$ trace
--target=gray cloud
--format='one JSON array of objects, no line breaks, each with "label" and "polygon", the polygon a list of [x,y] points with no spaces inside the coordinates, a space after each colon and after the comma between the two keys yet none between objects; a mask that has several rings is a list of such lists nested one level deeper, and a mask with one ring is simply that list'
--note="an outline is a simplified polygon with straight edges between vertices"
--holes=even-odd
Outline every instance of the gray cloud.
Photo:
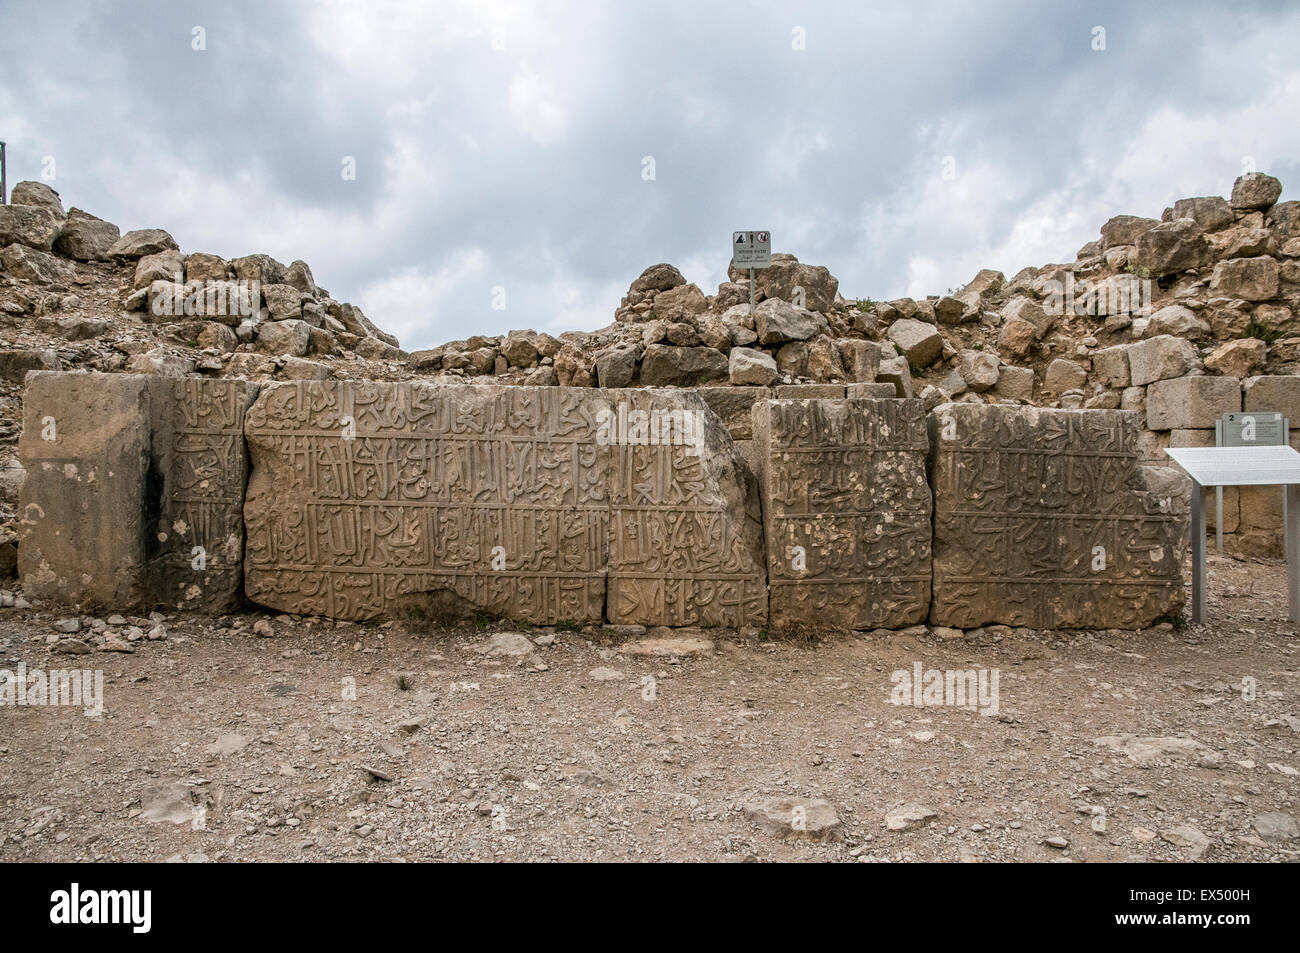
[{"label": "gray cloud", "polygon": [[[558,330],[605,325],[630,280],[650,263],[672,260],[708,292],[725,276],[728,234],[735,227],[769,227],[779,248],[832,268],[846,296],[892,297],[957,287],[985,264],[1005,270],[1070,258],[1106,218],[1121,211],[1155,215],[1181,195],[1225,193],[1249,157],[1295,189],[1300,134],[1293,117],[1300,72],[1285,38],[1300,34],[1300,10],[1268,3],[1150,5],[936,4],[764,3],[700,10],[701,4],[397,3],[92,5],[20,0],[6,4],[6,21],[24,26],[0,35],[0,136],[10,142],[10,180],[41,175],[43,157],[53,155],[63,199],[128,227],[166,226],[185,249],[306,259],[334,295],[356,302],[409,348],[522,326]],[[339,175],[345,155],[356,158],[356,181]],[[197,26],[206,30],[206,51],[190,48]],[[490,307],[496,286],[506,290],[506,310]],[[1097,26],[1105,28],[1106,50],[1090,47]],[[654,157],[655,179],[642,179],[645,156]]]}]

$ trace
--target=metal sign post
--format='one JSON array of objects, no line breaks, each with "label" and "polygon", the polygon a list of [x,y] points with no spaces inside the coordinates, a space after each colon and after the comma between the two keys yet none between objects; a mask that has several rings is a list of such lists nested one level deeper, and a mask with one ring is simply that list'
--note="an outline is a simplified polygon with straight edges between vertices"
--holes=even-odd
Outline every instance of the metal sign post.
[{"label": "metal sign post", "polygon": [[769,267],[771,263],[771,240],[769,231],[733,231],[732,252],[732,263],[738,268],[748,268],[750,287],[750,315],[754,313],[756,296],[755,270]]},{"label": "metal sign post", "polygon": [[5,153],[6,145],[3,141],[0,141],[0,205],[7,204],[7,196],[6,157]]}]

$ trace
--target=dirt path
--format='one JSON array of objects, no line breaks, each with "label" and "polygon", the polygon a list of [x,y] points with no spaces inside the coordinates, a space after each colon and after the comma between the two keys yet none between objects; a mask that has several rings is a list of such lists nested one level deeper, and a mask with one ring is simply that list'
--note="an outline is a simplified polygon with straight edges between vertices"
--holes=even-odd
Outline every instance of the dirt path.
[{"label": "dirt path", "polygon": [[[135,642],[135,653],[52,654],[46,642],[61,614],[43,609],[0,609],[0,668],[102,668],[104,709],[99,718],[68,707],[0,706],[0,860],[593,860],[1284,860],[1300,857],[1285,816],[1295,816],[1300,764],[1300,630],[1287,621],[1281,564],[1211,558],[1211,625],[1128,633],[1043,633],[993,629],[946,642],[923,630],[796,642],[748,640],[714,630],[714,654],[682,658],[628,656],[603,631],[526,630],[536,649],[523,656],[484,654],[499,626],[430,632],[248,614],[222,620],[169,616],[166,640]],[[997,713],[891,704],[892,674],[923,669],[998,671]],[[272,637],[254,635],[255,621],[270,619]],[[908,803],[905,813],[888,830],[885,816]],[[496,638],[504,649],[519,649],[520,639]]]}]

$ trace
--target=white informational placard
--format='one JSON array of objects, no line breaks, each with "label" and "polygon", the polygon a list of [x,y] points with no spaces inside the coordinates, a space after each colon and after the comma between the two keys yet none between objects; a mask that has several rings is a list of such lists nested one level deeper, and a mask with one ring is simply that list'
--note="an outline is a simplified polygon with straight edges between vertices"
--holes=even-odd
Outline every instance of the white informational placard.
[{"label": "white informational placard", "polygon": [[1233,447],[1171,448],[1164,451],[1198,483],[1203,486],[1300,485],[1300,453],[1288,446],[1242,446]]},{"label": "white informational placard", "polygon": [[1193,481],[1190,504],[1190,540],[1192,560],[1192,590],[1191,621],[1198,624],[1206,618],[1206,557],[1204,487],[1285,485],[1284,521],[1287,561],[1288,619],[1300,624],[1300,454],[1290,446],[1217,446],[1196,448],[1169,448],[1164,452],[1185,470]]},{"label": "white informational placard", "polygon": [[771,266],[771,239],[770,232],[763,230],[733,232],[732,245],[732,262],[738,269],[761,269]]}]

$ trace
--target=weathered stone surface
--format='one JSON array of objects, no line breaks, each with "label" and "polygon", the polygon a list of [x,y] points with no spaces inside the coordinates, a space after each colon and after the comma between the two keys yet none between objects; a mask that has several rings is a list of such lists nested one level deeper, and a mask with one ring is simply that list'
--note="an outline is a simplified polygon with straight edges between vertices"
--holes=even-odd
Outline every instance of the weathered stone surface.
[{"label": "weathered stone surface", "polygon": [[655,297],[653,311],[656,317],[671,322],[684,321],[705,311],[707,307],[706,297],[695,284],[684,284],[658,293]]},{"label": "weathered stone surface", "polygon": [[686,386],[728,380],[729,365],[727,356],[712,348],[704,347],[677,347],[659,344],[652,344],[646,347],[641,369],[641,382],[649,386]]},{"label": "weathered stone surface", "polygon": [[1212,259],[1212,250],[1202,228],[1195,221],[1188,219],[1176,219],[1155,226],[1142,233],[1137,240],[1135,251],[1130,257],[1130,263],[1138,277],[1156,278],[1209,264]]},{"label": "weathered stone surface", "polygon": [[1101,228],[1101,243],[1104,250],[1116,246],[1134,245],[1141,235],[1160,223],[1154,219],[1130,215],[1119,215],[1111,218]]},{"label": "weathered stone surface", "polygon": [[1230,259],[1277,254],[1278,250],[1275,234],[1264,227],[1237,226],[1209,236],[1216,259]]},{"label": "weathered stone surface", "polygon": [[798,307],[778,298],[770,298],[757,305],[754,314],[755,325],[759,343],[765,345],[777,344],[787,341],[806,341],[827,328],[827,321],[821,314]]},{"label": "weathered stone surface", "polygon": [[884,817],[884,825],[887,830],[898,832],[912,831],[921,829],[938,819],[939,815],[934,809],[914,803],[906,803],[889,811]]},{"label": "weathered stone surface", "polygon": [[955,325],[967,320],[974,320],[978,318],[979,312],[960,298],[951,296],[944,296],[934,303],[935,316],[938,323],[946,325]]},{"label": "weathered stone surface", "polygon": [[[283,282],[287,267],[270,256],[263,254],[253,254],[232,260],[230,264],[237,278],[244,281],[256,281],[263,285],[274,284]],[[359,326],[355,329],[346,318],[339,317],[351,332],[365,336],[368,329]],[[347,305],[339,305],[339,309],[347,309]]]},{"label": "weathered stone surface", "polygon": [[1131,385],[1140,386],[1167,379],[1180,377],[1199,365],[1199,358],[1195,346],[1188,341],[1168,335],[1161,335],[1127,346]]},{"label": "weathered stone surface", "polygon": [[903,356],[882,361],[877,376],[877,381],[883,383],[894,384],[896,396],[902,398],[911,398],[913,394],[913,383],[908,359]]},{"label": "weathered stone surface", "polygon": [[21,244],[15,243],[4,247],[0,254],[0,271],[16,278],[21,278],[43,284],[68,283],[74,275],[74,267],[71,263],[46,252]]},{"label": "weathered stone surface", "polygon": [[1221,344],[1206,357],[1204,363],[1206,368],[1222,375],[1239,378],[1249,377],[1263,366],[1267,353],[1267,344],[1258,338],[1241,338]]},{"label": "weathered stone surface", "polygon": [[1032,368],[1006,365],[1001,367],[995,391],[1000,398],[1023,400],[1027,401],[1031,399],[1034,385],[1034,372]]},{"label": "weathered stone surface", "polygon": [[772,389],[772,396],[778,399],[843,399],[846,395],[846,385],[828,384],[789,384],[787,385],[778,385]]},{"label": "weathered stone surface", "polygon": [[0,246],[13,243],[30,247],[43,251],[49,251],[58,234],[61,222],[46,209],[18,204],[0,205]]},{"label": "weathered stone surface", "polygon": [[839,354],[839,349],[829,337],[820,336],[809,342],[808,348],[807,376],[817,382],[844,381],[844,370]]},{"label": "weathered stone surface", "polygon": [[622,624],[739,626],[766,620],[766,591],[757,490],[724,427],[697,394],[682,391],[577,389],[345,381],[287,383],[265,389],[249,413],[246,431],[253,465],[244,513],[249,542],[244,574],[249,597],[273,608],[357,619],[420,609],[442,613],[478,609],[536,622],[601,620]]},{"label": "weathered stone surface", "polygon": [[28,372],[39,370],[59,370],[61,365],[58,355],[53,349],[43,348],[41,349],[0,349],[0,379],[13,384],[22,384]]},{"label": "weathered stone surface", "polygon": [[1000,405],[944,404],[930,412],[931,479],[934,496],[934,532],[932,624],[966,628],[992,623],[1048,628],[1092,627],[1138,628],[1178,609],[1183,597],[1180,544],[1187,526],[1168,500],[1149,492],[1139,464],[1136,415],[1129,412],[1093,410],[1074,411]]},{"label": "weathered stone surface", "polygon": [[226,281],[233,273],[228,261],[218,256],[207,253],[191,253],[184,258],[185,276],[187,281]]},{"label": "weathered stone surface", "polygon": [[1294,815],[1278,812],[1267,812],[1253,817],[1251,823],[1254,829],[1265,842],[1272,844],[1283,844],[1300,839],[1300,823]]},{"label": "weathered stone surface", "polygon": [[17,182],[13,187],[8,200],[11,205],[36,207],[46,210],[56,218],[61,220],[66,217],[59,193],[45,183],[31,180]]},{"label": "weathered stone surface", "polygon": [[1058,358],[1052,361],[1047,368],[1044,375],[1043,388],[1044,394],[1059,395],[1068,390],[1082,387],[1087,378],[1087,372],[1082,366],[1073,361]]},{"label": "weathered stone surface", "polygon": [[807,376],[807,367],[809,355],[809,348],[806,342],[789,342],[779,348],[775,356],[776,362],[780,373],[795,377],[802,377]]},{"label": "weathered stone surface", "polygon": [[85,261],[110,259],[108,251],[121,236],[117,226],[76,208],[72,208],[52,247],[59,255]]},{"label": "weathered stone surface", "polygon": [[768,268],[757,270],[755,281],[758,290],[767,298],[788,301],[814,312],[825,312],[831,310],[838,288],[838,281],[825,266],[815,266],[801,263],[792,255],[777,253],[772,256],[772,263]]},{"label": "weathered stone surface", "polygon": [[1130,383],[1130,366],[1127,346],[1119,345],[1098,350],[1092,353],[1093,375],[1098,382],[1109,387],[1127,387]]},{"label": "weathered stone surface", "polygon": [[1267,224],[1276,236],[1278,244],[1282,245],[1295,238],[1300,237],[1300,201],[1290,200],[1274,205],[1268,212]]},{"label": "weathered stone surface", "polygon": [[[159,252],[143,256],[136,263],[133,280],[133,287],[137,289],[147,287],[156,281],[172,282],[183,286],[184,265],[185,259],[178,250],[166,249]],[[182,312],[178,310],[169,313],[178,314]]]},{"label": "weathered stone surface", "polygon": [[212,612],[230,611],[242,602],[243,493],[246,470],[242,414],[258,388],[242,380],[172,379],[132,374],[38,373],[30,379],[25,396],[25,419],[20,451],[29,473],[22,499],[20,565],[27,591],[58,602],[119,609],[161,605]]},{"label": "weathered stone surface", "polygon": [[286,270],[284,279],[285,283],[290,285],[307,295],[316,295],[317,289],[313,274],[305,261],[295,260]]},{"label": "weathered stone surface", "polygon": [[755,437],[761,461],[770,594],[770,624],[785,628],[818,627],[854,629],[907,626],[924,620],[928,612],[930,580],[930,495],[925,476],[926,441],[924,408],[920,400],[776,400],[760,402],[755,409]]},{"label": "weathered stone surface", "polygon": [[145,352],[131,356],[125,368],[128,373],[134,373],[174,378],[184,377],[192,373],[195,367],[195,362],[180,350],[161,345]]},{"label": "weathered stone surface", "polygon": [[263,284],[261,289],[270,318],[276,321],[302,319],[302,304],[303,292],[289,283]]},{"label": "weathered stone surface", "polygon": [[[651,632],[650,637],[635,640],[618,646],[618,653],[640,657],[675,657],[708,656],[714,654],[715,646],[713,640],[704,637],[704,631],[697,628],[678,628],[656,627]],[[611,626],[612,629],[621,629],[626,627],[620,626]]]},{"label": "weathered stone surface", "polygon": [[266,321],[257,326],[256,348],[263,353],[274,355],[302,356],[306,354],[310,337],[310,327],[306,322],[291,319],[280,321]]},{"label": "weathered stone surface", "polygon": [[155,532],[148,540],[149,582],[158,601],[172,608],[222,613],[238,607],[243,597],[243,500],[249,466],[243,433],[246,412],[258,392],[258,384],[236,379],[190,379],[150,379],[153,470],[160,483]]},{"label": "weathered stone surface", "polygon": [[1154,382],[1148,389],[1146,404],[1146,426],[1152,430],[1195,429],[1213,428],[1214,424],[1224,413],[1241,411],[1242,407],[1242,382],[1237,378],[1217,376],[1194,376]]},{"label": "weathered stone surface", "polygon": [[629,290],[635,292],[658,291],[664,291],[685,284],[685,278],[675,266],[665,263],[661,263],[648,267],[631,285]]},{"label": "weathered stone surface", "polygon": [[877,381],[873,382],[851,383],[846,386],[846,397],[853,398],[891,399],[898,396],[896,385],[890,382]]},{"label": "weathered stone surface", "polygon": [[1250,258],[1237,258],[1219,262],[1215,267],[1210,281],[1210,291],[1217,296],[1240,298],[1249,301],[1265,301],[1277,296],[1279,288],[1279,267],[1277,261],[1267,255]]},{"label": "weathered stone surface", "polygon": [[846,377],[849,382],[871,382],[875,381],[879,368],[881,357],[881,346],[875,342],[855,339],[841,339],[836,342],[841,358]]},{"label": "weathered stone surface", "polygon": [[1033,323],[1027,320],[1019,318],[1012,318],[1005,322],[999,330],[998,339],[998,347],[1017,357],[1024,357],[1029,351],[1037,339],[1037,332]]},{"label": "weathered stone surface", "polygon": [[758,402],[771,396],[772,392],[769,388],[758,386],[708,386],[699,388],[697,391],[709,407],[719,418],[734,440],[739,441],[752,439],[752,408]]},{"label": "weathered stone surface", "polygon": [[1158,310],[1150,317],[1145,334],[1146,338],[1164,335],[1171,335],[1193,341],[1203,340],[1210,336],[1210,325],[1189,309],[1180,305],[1169,305]]},{"label": "weathered stone surface", "polygon": [[987,391],[997,384],[1000,376],[1000,363],[996,354],[982,350],[964,349],[960,352],[958,368],[961,377],[970,390],[977,392]]},{"label": "weathered stone surface", "polygon": [[161,229],[141,229],[127,232],[109,247],[107,254],[113,258],[136,259],[168,250],[177,250],[178,246],[170,234]]},{"label": "weathered stone surface", "polygon": [[1005,275],[999,271],[991,269],[981,269],[971,281],[962,288],[962,295],[972,295],[981,300],[991,297],[1001,290],[1006,283]]},{"label": "weathered stone surface", "polygon": [[638,363],[642,352],[639,347],[615,347],[606,349],[595,356],[594,363],[596,371],[596,385],[605,388],[620,388],[630,386],[635,382],[638,370]]},{"label": "weathered stone surface", "polygon": [[513,365],[517,367],[529,367],[538,361],[537,337],[536,333],[530,330],[518,330],[509,332],[500,349],[501,354]]},{"label": "weathered stone surface", "polygon": [[27,596],[92,608],[118,608],[143,604],[148,595],[144,570],[150,529],[142,502],[146,494],[151,448],[148,379],[138,375],[33,373],[24,392],[24,426],[18,450],[27,474],[19,504],[19,570]]},{"label": "weathered stone surface", "polygon": [[1187,198],[1176,200],[1173,206],[1173,218],[1192,218],[1203,230],[1212,231],[1227,227],[1233,223],[1232,209],[1227,201],[1220,196],[1209,196]]},{"label": "weathered stone surface", "polygon": [[779,375],[775,359],[764,352],[742,346],[731,349],[729,356],[729,379],[733,385],[743,385],[766,386],[776,380]]},{"label": "weathered stone surface", "polygon": [[1280,412],[1291,421],[1292,434],[1300,432],[1300,377],[1288,375],[1267,375],[1247,378],[1243,383],[1244,395],[1242,411],[1263,411]]},{"label": "weathered stone surface", "polygon": [[944,340],[937,328],[932,324],[909,318],[904,318],[892,323],[887,332],[887,337],[912,366],[923,368],[934,362],[941,354]]},{"label": "weathered stone surface", "polygon": [[824,799],[812,798],[773,797],[762,801],[744,803],[743,808],[745,815],[776,836],[792,839],[827,840],[838,836],[842,823],[832,804]]},{"label": "weathered stone surface", "polygon": [[1231,196],[1231,207],[1242,210],[1267,209],[1275,203],[1282,190],[1281,182],[1275,177],[1259,172],[1253,172],[1238,177],[1234,183]]}]

